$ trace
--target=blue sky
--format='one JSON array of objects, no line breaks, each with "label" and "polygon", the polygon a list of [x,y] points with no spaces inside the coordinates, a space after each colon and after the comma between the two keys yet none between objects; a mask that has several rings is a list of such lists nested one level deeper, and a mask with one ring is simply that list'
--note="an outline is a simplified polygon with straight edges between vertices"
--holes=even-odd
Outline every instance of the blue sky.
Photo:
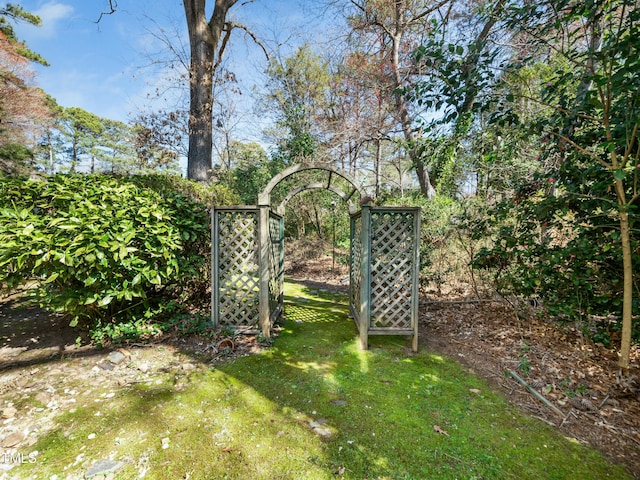
[{"label": "blue sky", "polygon": [[[38,85],[51,95],[64,107],[79,107],[105,118],[127,121],[133,113],[141,109],[149,109],[152,103],[148,94],[153,93],[158,85],[163,86],[162,74],[149,65],[159,52],[166,50],[156,36],[164,31],[168,37],[181,32],[185,40],[186,27],[182,0],[117,0],[118,10],[114,15],[106,15],[97,23],[101,11],[109,9],[107,0],[28,0],[19,2],[27,11],[40,15],[44,24],[39,28],[23,25],[16,26],[17,35],[50,63],[50,67],[36,67]],[[255,2],[232,9],[232,18],[249,26],[267,43],[285,42],[291,38],[291,32],[303,32],[302,36],[313,41],[319,16],[317,11],[310,11],[317,2],[310,0],[256,0]],[[238,34],[231,49],[229,58],[245,92],[249,92],[258,83],[266,62],[257,47],[250,45]],[[245,94],[245,108],[251,108]]]}]

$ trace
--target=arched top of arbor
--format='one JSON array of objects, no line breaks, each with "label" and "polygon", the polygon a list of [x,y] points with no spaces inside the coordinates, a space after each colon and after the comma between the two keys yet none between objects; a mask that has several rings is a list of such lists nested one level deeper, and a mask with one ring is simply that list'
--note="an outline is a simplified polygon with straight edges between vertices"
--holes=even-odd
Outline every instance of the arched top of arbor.
[{"label": "arched top of arbor", "polygon": [[352,194],[345,193],[337,187],[333,185],[328,185],[323,182],[316,182],[297,187],[292,190],[282,201],[278,207],[277,210],[280,215],[284,215],[286,205],[295,196],[307,190],[320,189],[325,189],[331,191],[337,195],[348,204],[349,212],[351,214],[356,213],[357,209],[351,199]]},{"label": "arched top of arbor", "polygon": [[[262,206],[266,206],[270,205],[272,191],[280,182],[293,175],[299,172],[311,170],[322,170],[328,172],[326,182],[319,182],[307,185],[295,194],[310,188],[323,188],[333,191],[341,196],[347,202],[351,199],[356,192],[363,198],[365,197],[365,192],[357,183],[355,179],[350,174],[330,165],[314,165],[296,164],[287,168],[274,177],[265,188],[258,198],[258,204]],[[350,184],[352,189],[348,194],[341,191],[336,187],[332,185],[333,175],[339,176]],[[309,185],[323,185],[321,186],[315,186],[309,187]],[[296,195],[290,195],[291,198]]]}]

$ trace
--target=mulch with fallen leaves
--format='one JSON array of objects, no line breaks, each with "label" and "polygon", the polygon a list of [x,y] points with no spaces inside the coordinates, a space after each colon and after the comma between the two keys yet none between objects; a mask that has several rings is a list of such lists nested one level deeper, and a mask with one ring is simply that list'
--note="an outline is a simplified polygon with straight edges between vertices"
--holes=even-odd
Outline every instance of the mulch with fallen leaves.
[{"label": "mulch with fallen leaves", "polygon": [[[627,375],[622,375],[618,366],[616,352],[590,340],[575,325],[562,325],[544,318],[544,311],[532,311],[525,317],[508,303],[499,301],[492,302],[432,296],[422,302],[420,317],[421,345],[430,350],[456,359],[503,392],[510,402],[524,412],[545,422],[561,431],[563,435],[597,448],[613,462],[626,466],[636,477],[640,479],[640,349],[636,344],[632,351],[632,367]],[[520,377],[526,385],[519,383],[515,377]]]}]

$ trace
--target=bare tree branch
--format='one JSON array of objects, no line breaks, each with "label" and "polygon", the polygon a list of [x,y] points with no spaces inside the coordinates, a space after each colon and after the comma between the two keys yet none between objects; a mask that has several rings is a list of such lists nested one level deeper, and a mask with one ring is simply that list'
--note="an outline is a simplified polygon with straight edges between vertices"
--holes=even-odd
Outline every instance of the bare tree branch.
[{"label": "bare tree branch", "polygon": [[233,28],[237,28],[245,31],[246,34],[250,36],[254,43],[260,47],[265,55],[266,59],[270,61],[270,58],[267,50],[263,43],[259,40],[253,32],[249,29],[245,25],[233,22],[227,22],[225,29],[229,28],[229,33]]},{"label": "bare tree branch", "polygon": [[95,22],[96,24],[100,23],[101,19],[106,15],[110,15],[115,13],[118,7],[118,0],[108,0],[108,5],[109,11],[105,11],[101,12],[99,17]]}]

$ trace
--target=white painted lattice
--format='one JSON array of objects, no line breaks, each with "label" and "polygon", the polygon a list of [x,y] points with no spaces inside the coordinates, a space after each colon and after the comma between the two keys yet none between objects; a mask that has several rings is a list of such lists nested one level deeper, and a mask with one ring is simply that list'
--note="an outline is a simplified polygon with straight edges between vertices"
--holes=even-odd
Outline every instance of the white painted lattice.
[{"label": "white painted lattice", "polygon": [[419,250],[420,212],[419,208],[389,207],[375,207],[363,206],[362,211],[351,216],[350,308],[359,330],[361,348],[367,348],[368,336],[390,334],[413,335],[412,348],[417,351],[417,341]]},{"label": "white painted lattice", "polygon": [[258,320],[259,297],[258,293],[258,236],[257,231],[258,215],[256,210],[245,210],[227,211],[221,210],[215,212],[215,223],[216,233],[214,240],[214,257],[217,262],[217,279],[214,279],[214,288],[217,283],[217,315],[216,324],[225,325],[234,328],[238,327],[251,328],[256,327]]},{"label": "white painted lattice", "polygon": [[371,328],[412,329],[412,303],[414,260],[414,242],[416,233],[414,229],[414,212],[380,211],[373,210],[371,214],[371,317],[370,321]]}]

